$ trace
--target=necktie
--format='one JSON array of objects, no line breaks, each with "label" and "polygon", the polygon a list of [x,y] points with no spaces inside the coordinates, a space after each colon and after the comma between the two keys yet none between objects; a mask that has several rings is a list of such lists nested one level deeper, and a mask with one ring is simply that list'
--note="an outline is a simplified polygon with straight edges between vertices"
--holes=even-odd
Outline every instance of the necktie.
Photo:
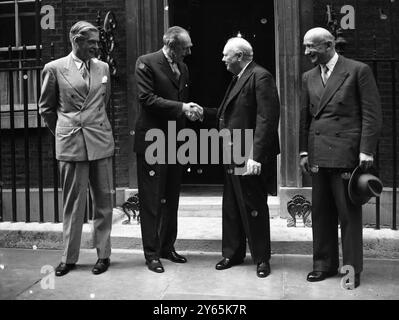
[{"label": "necktie", "polygon": [[174,62],[173,62],[169,65],[171,65],[171,67],[176,79],[177,79],[178,82],[180,78],[180,76],[181,74],[179,69],[176,63]]},{"label": "necktie", "polygon": [[86,65],[87,64],[83,62],[81,65],[80,72],[85,82],[87,87],[87,91],[89,90],[90,86],[90,75],[88,69]]},{"label": "necktie", "polygon": [[321,73],[323,84],[325,85],[329,77],[328,74],[329,69],[328,68],[326,65],[322,65],[321,67],[322,71]]}]

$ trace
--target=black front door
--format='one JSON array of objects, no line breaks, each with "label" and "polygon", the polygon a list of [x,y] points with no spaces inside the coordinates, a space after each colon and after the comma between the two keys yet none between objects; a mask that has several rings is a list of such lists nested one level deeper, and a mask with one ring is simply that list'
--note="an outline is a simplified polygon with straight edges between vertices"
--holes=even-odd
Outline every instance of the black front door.
[{"label": "black front door", "polygon": [[[239,34],[250,42],[254,49],[254,60],[275,75],[274,13],[273,0],[169,0],[169,26],[178,25],[189,31],[193,42],[192,55],[186,59],[190,74],[190,100],[196,102],[205,107],[217,108],[221,102],[232,75],[227,71],[222,59],[222,51],[227,40]],[[196,165],[187,166],[183,179],[183,184],[221,184],[223,180],[223,172],[220,165]],[[198,132],[202,126],[198,123],[190,123],[189,126]]]}]

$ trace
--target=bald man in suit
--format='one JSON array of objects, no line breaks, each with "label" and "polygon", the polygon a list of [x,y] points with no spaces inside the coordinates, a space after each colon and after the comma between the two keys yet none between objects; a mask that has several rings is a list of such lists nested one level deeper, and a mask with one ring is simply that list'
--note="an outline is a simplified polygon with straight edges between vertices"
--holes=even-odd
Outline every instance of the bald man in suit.
[{"label": "bald man in suit", "polygon": [[373,165],[378,139],[380,134],[382,121],[380,97],[372,71],[366,64],[338,55],[335,50],[334,36],[324,28],[313,28],[304,35],[305,53],[316,67],[303,74],[300,126],[300,164],[303,171],[312,175],[313,271],[308,274],[307,280],[311,282],[321,281],[338,273],[339,257],[337,228],[339,218],[341,231],[343,264],[353,266],[355,273],[354,287],[360,286],[360,274],[363,270],[362,213],[361,206],[350,201],[347,189],[351,172],[359,165],[366,170]]},{"label": "bald man in suit", "polygon": [[96,27],[86,21],[80,21],[73,25],[70,31],[70,39],[72,46],[72,52],[67,56],[51,62],[45,65],[42,75],[43,82],[39,106],[39,111],[46,124],[55,136],[56,146],[56,157],[59,162],[62,189],[63,207],[63,233],[65,249],[60,263],[56,269],[56,276],[62,276],[74,269],[79,256],[81,236],[86,206],[87,190],[89,185],[93,201],[94,215],[94,245],[97,250],[98,259],[92,270],[95,275],[105,272],[110,264],[111,245],[110,238],[112,222],[112,156],[114,152],[114,141],[111,126],[106,113],[111,90],[109,68],[107,64],[95,58],[98,49],[99,33]]},{"label": "bald man in suit", "polygon": [[[212,121],[219,130],[230,133],[239,131],[241,135],[241,146],[235,139],[224,148],[225,154],[233,152],[233,159],[235,150],[240,150],[241,154],[245,154],[245,150],[250,150],[245,163],[224,164],[225,172],[225,179],[223,195],[222,221],[223,225],[222,236],[222,253],[223,259],[216,264],[216,270],[224,270],[242,263],[246,255],[246,247],[247,241],[253,261],[256,266],[256,275],[261,278],[267,277],[271,273],[269,261],[271,257],[269,211],[267,202],[268,194],[276,194],[275,178],[273,174],[275,170],[277,156],[280,152],[278,130],[280,106],[277,90],[273,77],[269,72],[253,60],[253,49],[249,42],[239,36],[228,40],[223,51],[223,60],[228,71],[233,74],[233,78],[218,109],[204,108],[202,120],[207,122]],[[243,137],[246,130],[251,132],[252,141]]]}]

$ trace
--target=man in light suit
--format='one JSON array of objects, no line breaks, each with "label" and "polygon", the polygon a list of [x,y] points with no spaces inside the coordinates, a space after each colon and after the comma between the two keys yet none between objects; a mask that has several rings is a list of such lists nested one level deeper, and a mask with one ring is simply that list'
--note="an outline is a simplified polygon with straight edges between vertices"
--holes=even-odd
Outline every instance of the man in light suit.
[{"label": "man in light suit", "polygon": [[39,103],[40,113],[48,127],[55,136],[56,142],[56,157],[59,161],[62,188],[63,208],[63,233],[65,249],[60,263],[56,270],[56,276],[63,276],[74,268],[79,256],[80,243],[85,211],[87,188],[89,184],[93,201],[94,217],[94,244],[97,250],[98,259],[92,270],[95,275],[105,272],[109,268],[111,249],[110,237],[112,222],[112,156],[114,152],[114,141],[111,126],[106,113],[110,95],[110,78],[108,65],[95,58],[98,49],[99,33],[96,27],[86,21],[80,21],[72,26],[69,34],[72,47],[72,52],[67,56],[51,62],[45,65],[42,75],[43,84]]},{"label": "man in light suit", "polygon": [[352,266],[355,272],[354,287],[360,286],[360,274],[363,268],[362,225],[362,206],[354,204],[350,201],[347,189],[351,172],[359,165],[365,169],[372,166],[380,133],[382,120],[380,98],[374,77],[371,70],[366,64],[336,54],[334,38],[330,32],[322,28],[315,28],[308,31],[304,37],[305,53],[316,67],[304,73],[303,77],[300,126],[300,166],[304,172],[312,172],[313,271],[308,274],[307,280],[311,282],[320,281],[338,274],[339,260],[338,238],[337,227],[340,220],[343,260],[343,264]]},{"label": "man in light suit", "polygon": [[[280,110],[279,98],[273,77],[268,71],[253,61],[253,49],[249,42],[242,38],[236,37],[228,40],[224,48],[222,61],[226,64],[227,70],[234,75],[219,109],[203,108],[203,121],[216,120],[215,126],[220,130],[241,130],[241,146],[236,146],[242,155],[246,149],[251,150],[241,174],[238,169],[241,163],[225,164],[225,180],[223,196],[222,217],[223,224],[222,239],[222,251],[223,259],[215,265],[217,270],[223,270],[242,263],[246,255],[246,238],[253,260],[256,265],[256,273],[259,278],[267,277],[270,272],[270,237],[269,210],[267,202],[267,195],[276,193],[275,174],[276,158],[280,151],[278,133],[278,126]],[[245,146],[246,141],[243,134],[246,129],[253,130],[253,141],[251,146]],[[234,149],[237,142],[233,140],[229,147]]]},{"label": "man in light suit", "polygon": [[[168,125],[175,127],[177,132],[185,127],[186,117],[193,120],[197,119],[197,105],[193,103],[187,103],[189,78],[188,69],[182,59],[191,53],[192,42],[188,32],[181,27],[175,26],[168,29],[163,37],[164,46],[161,50],[141,56],[136,61],[136,74],[137,92],[140,105],[140,114],[136,125],[134,150],[137,155],[137,169],[142,237],[145,260],[149,270],[159,273],[165,272],[160,258],[164,258],[176,263],[186,263],[186,258],[175,251],[174,245],[177,235],[177,214],[182,173],[183,168],[178,159],[172,162],[166,159],[166,163],[159,163],[151,164],[145,156],[147,149],[153,142],[146,140],[146,134],[151,129],[156,129],[162,131],[166,141],[169,142],[168,133]],[[174,137],[173,143],[179,144]],[[168,145],[163,149],[166,153]]]}]

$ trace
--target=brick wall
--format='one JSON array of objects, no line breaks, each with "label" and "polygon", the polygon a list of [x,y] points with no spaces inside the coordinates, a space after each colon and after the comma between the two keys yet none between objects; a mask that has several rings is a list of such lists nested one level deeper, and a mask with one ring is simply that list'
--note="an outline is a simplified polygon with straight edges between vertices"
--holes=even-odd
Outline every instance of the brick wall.
[{"label": "brick wall", "polygon": [[[374,58],[399,58],[399,5],[398,1],[392,2],[388,0],[337,0],[335,1],[326,0],[314,1],[314,25],[326,27],[326,5],[331,3],[339,18],[342,16],[339,11],[343,5],[352,5],[355,9],[355,30],[344,30],[344,37],[348,42],[345,48],[345,56],[359,60]],[[380,174],[385,186],[392,186],[393,176],[392,165],[393,152],[392,145],[393,136],[392,107],[392,94],[391,67],[389,63],[380,63],[377,69],[377,79],[382,101],[383,113],[383,130],[379,145],[379,158]],[[399,63],[396,67],[396,97],[397,101],[399,97]],[[396,127],[399,133],[399,122],[396,118]],[[399,138],[396,137],[397,144],[399,148]],[[387,19],[380,19],[385,14]],[[395,179],[399,180],[399,173]]]}]

